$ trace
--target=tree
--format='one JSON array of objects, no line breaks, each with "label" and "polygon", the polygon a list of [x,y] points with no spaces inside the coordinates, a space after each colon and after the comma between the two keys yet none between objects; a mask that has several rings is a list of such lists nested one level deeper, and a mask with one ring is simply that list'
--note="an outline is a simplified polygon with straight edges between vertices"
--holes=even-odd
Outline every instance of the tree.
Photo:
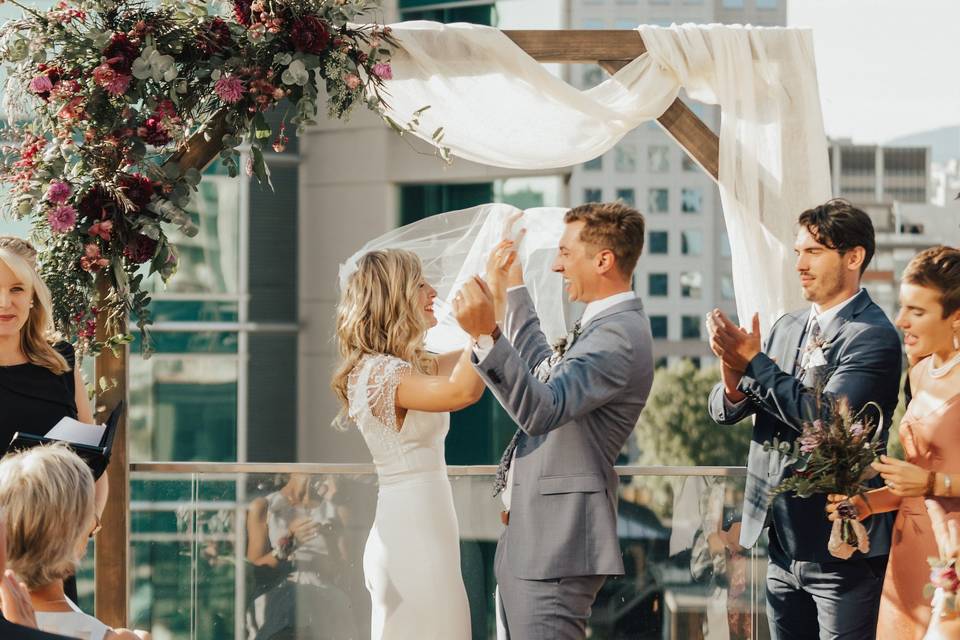
[{"label": "tree", "polygon": [[751,425],[749,419],[733,426],[720,426],[709,417],[708,399],[711,388],[720,380],[719,368],[697,369],[690,361],[684,360],[670,367],[658,369],[647,404],[638,421],[635,431],[635,443],[639,453],[635,462],[642,465],[741,466],[746,464],[750,441]]}]

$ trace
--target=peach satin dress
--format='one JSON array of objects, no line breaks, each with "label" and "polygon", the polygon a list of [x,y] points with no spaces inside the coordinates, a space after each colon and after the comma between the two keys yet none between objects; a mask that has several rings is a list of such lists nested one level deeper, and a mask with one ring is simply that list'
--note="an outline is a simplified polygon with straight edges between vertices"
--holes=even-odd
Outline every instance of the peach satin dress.
[{"label": "peach satin dress", "polygon": [[[960,520],[960,498],[937,498],[909,497],[902,500],[894,525],[892,544],[883,589],[878,622],[877,639],[882,640],[921,640],[926,632],[931,616],[931,601],[923,595],[924,587],[929,581],[930,568],[926,559],[940,555],[924,500],[935,500],[940,503],[948,519]],[[928,413],[919,417],[914,414],[915,402],[909,405],[899,427],[899,434],[907,461],[929,470],[960,474],[960,392]],[[960,494],[960,487],[954,486],[953,491]]]}]

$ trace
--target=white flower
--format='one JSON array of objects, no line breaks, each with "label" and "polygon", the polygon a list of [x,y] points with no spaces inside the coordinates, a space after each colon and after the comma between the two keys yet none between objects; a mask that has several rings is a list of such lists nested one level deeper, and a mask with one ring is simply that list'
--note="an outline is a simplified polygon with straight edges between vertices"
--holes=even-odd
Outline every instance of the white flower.
[{"label": "white flower", "polygon": [[157,82],[162,81],[170,82],[178,76],[173,56],[160,54],[155,47],[149,46],[144,48],[140,56],[134,60],[132,67],[132,75],[138,79],[143,80],[150,78]]},{"label": "white flower", "polygon": [[304,86],[309,80],[309,73],[301,60],[294,60],[282,74],[281,79],[284,84]]},{"label": "white flower", "polygon": [[292,60],[292,55],[288,53],[284,52],[276,55],[274,59],[274,64],[279,65],[289,65]]}]

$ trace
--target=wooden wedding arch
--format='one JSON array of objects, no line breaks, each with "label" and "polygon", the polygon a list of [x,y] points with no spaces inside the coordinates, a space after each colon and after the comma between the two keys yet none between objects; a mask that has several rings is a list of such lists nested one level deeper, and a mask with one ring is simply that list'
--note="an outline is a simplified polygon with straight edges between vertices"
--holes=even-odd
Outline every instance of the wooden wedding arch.
[{"label": "wooden wedding arch", "polygon": [[[109,472],[109,498],[103,518],[103,527],[97,537],[95,559],[96,616],[111,627],[125,627],[128,623],[129,579],[130,500],[127,419],[126,412],[120,421]],[[630,30],[507,30],[503,33],[534,59],[543,63],[596,63],[611,75],[647,51],[639,32]],[[719,160],[719,139],[679,98],[658,119],[659,124],[714,181],[718,180]],[[115,352],[106,349],[96,358],[96,380],[106,379],[116,382],[97,395],[97,406],[111,407],[128,397],[128,346]],[[223,135],[218,121],[215,117],[205,133],[197,133],[168,161],[179,163],[184,170],[192,167],[202,170],[217,157],[220,148],[216,143]],[[98,340],[107,339],[102,333],[107,319],[102,317],[98,319]],[[98,284],[101,295],[106,294],[107,282],[103,280]]]}]

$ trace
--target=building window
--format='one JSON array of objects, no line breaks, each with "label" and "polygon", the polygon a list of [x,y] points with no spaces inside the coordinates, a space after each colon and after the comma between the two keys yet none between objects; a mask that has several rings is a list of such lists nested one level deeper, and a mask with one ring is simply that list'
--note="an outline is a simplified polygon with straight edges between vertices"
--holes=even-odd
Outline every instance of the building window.
[{"label": "building window", "polygon": [[913,176],[922,177],[926,175],[927,165],[926,148],[884,148],[883,153],[884,172],[885,176]]},{"label": "building window", "polygon": [[652,273],[648,275],[648,292],[650,296],[664,297],[668,295],[668,274],[664,273]]},{"label": "building window", "polygon": [[637,153],[635,144],[631,143],[625,143],[621,142],[615,148],[615,170],[618,172],[631,173],[635,171],[637,163]]},{"label": "building window", "polygon": [[688,172],[696,172],[700,170],[699,166],[689,156],[684,153],[682,157],[682,167],[683,171]]},{"label": "building window", "polygon": [[651,332],[653,338],[658,339],[668,339],[668,317],[664,315],[653,315],[648,319],[650,320]]},{"label": "building window", "polygon": [[702,211],[703,201],[701,190],[692,188],[682,188],[682,199],[681,208],[684,213],[699,213]]},{"label": "building window", "polygon": [[841,147],[840,151],[841,175],[848,176],[862,176],[873,175],[876,171],[876,153],[874,147],[854,147]]},{"label": "building window", "polygon": [[681,251],[682,255],[691,256],[700,256],[703,252],[703,232],[700,230],[684,230],[681,235]]},{"label": "building window", "polygon": [[664,255],[668,253],[668,231],[650,231],[648,240],[649,252],[651,254]]},{"label": "building window", "polygon": [[444,23],[455,23],[464,22],[489,26],[493,25],[494,3],[489,4],[442,8],[428,7],[423,8],[405,7],[405,5],[413,5],[415,2],[400,2],[400,15],[402,21],[426,20]]},{"label": "building window", "polygon": [[602,170],[602,161],[603,157],[602,155],[595,158],[584,163],[583,166],[584,170],[593,171],[598,171]]},{"label": "building window", "polygon": [[778,5],[778,0],[756,0],[756,5],[757,9],[763,9],[765,10],[776,9]]},{"label": "building window", "polygon": [[648,192],[648,200],[647,209],[652,213],[668,213],[669,209],[669,191],[665,188],[651,188]]},{"label": "building window", "polygon": [[744,5],[743,0],[722,0],[723,8],[732,9],[742,9]]},{"label": "building window", "polygon": [[695,368],[699,370],[702,366],[702,362],[700,356],[694,356],[690,357],[683,358],[686,360]]},{"label": "building window", "polygon": [[725,274],[721,276],[720,288],[721,298],[724,300],[730,301],[735,299],[735,291],[732,276]]},{"label": "building window", "polygon": [[669,147],[662,145],[652,145],[648,147],[648,161],[649,171],[653,173],[663,173],[669,171]]},{"label": "building window", "polygon": [[616,199],[621,201],[628,206],[633,207],[635,206],[635,190],[631,188],[616,189]]},{"label": "building window", "polygon": [[583,199],[584,203],[597,202],[602,202],[602,189],[598,188],[584,188],[584,197]]},{"label": "building window", "polygon": [[699,272],[682,272],[680,276],[681,294],[682,298],[697,299],[701,299],[703,275]]},{"label": "building window", "polygon": [[720,244],[720,253],[721,257],[728,258],[732,256],[731,248],[728,235],[725,231],[721,233]]},{"label": "building window", "polygon": [[591,18],[587,18],[581,21],[581,28],[594,30],[599,29],[604,29],[605,27],[604,21],[601,19]]},{"label": "building window", "polygon": [[696,315],[683,315],[681,318],[681,337],[684,339],[701,339],[701,324],[700,317]]}]

